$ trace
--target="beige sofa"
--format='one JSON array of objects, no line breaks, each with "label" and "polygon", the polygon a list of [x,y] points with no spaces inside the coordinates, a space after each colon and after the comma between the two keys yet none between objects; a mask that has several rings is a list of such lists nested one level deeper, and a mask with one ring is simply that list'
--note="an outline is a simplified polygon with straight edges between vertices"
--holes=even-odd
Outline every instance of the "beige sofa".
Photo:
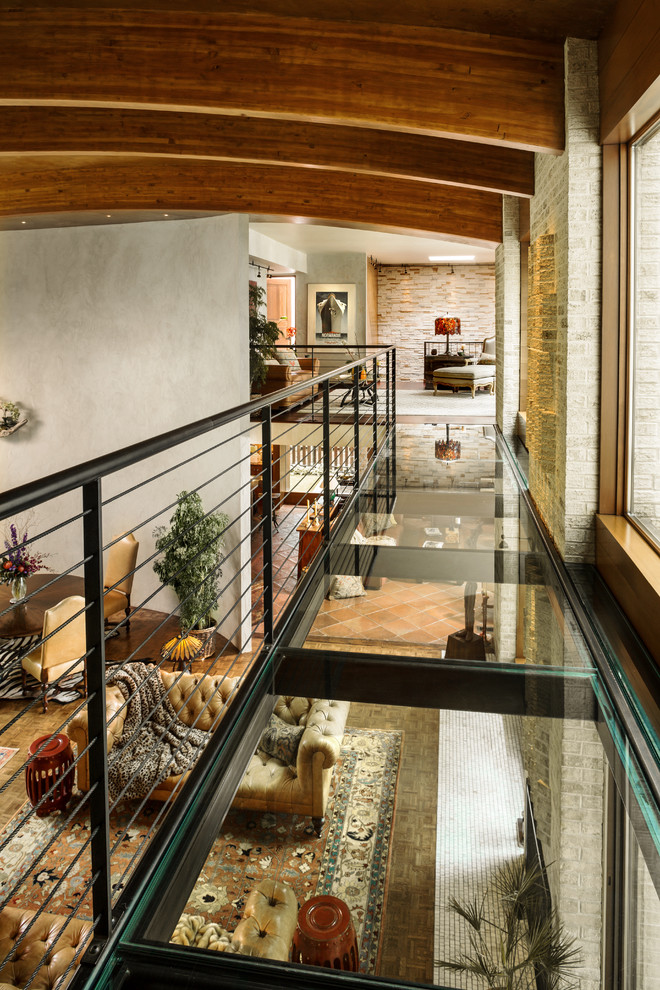
[{"label": "beige sofa", "polygon": [[[267,363],[267,376],[260,389],[262,396],[275,392],[288,387],[308,381],[319,374],[320,363],[318,359],[300,358],[301,371],[293,370],[290,366],[277,363]],[[296,404],[304,399],[312,396],[312,386],[307,389],[302,389],[294,395],[282,399],[273,403],[275,407],[281,408]]]},{"label": "beige sofa", "polygon": [[[161,677],[171,703],[183,723],[204,730],[216,728],[237,685],[237,679],[221,676],[201,676],[160,670]],[[90,786],[87,750],[88,742],[88,722],[86,709],[75,716],[69,726],[68,735],[77,748],[78,754],[83,754],[76,767],[78,788],[82,791],[88,791]],[[123,695],[117,686],[111,685],[106,688],[107,749],[110,754],[117,740],[121,738],[126,716],[126,709]],[[182,779],[188,777],[187,773],[168,777],[158,785],[151,795],[154,800],[167,801]]]},{"label": "beige sofa", "polygon": [[[0,912],[0,958],[10,957],[0,971],[0,990],[12,990],[24,988],[28,983],[32,990],[42,990],[57,986],[59,990],[63,990],[73,977],[82,957],[81,947],[91,936],[92,924],[63,916],[44,912],[35,920],[35,911],[6,905]],[[9,954],[29,927],[29,930],[13,954]],[[40,961],[45,957],[43,965],[37,969]],[[71,969],[66,977],[62,978],[71,965]]]},{"label": "beige sofa", "polygon": [[241,921],[232,933],[202,916],[185,914],[181,916],[170,941],[175,944],[208,949],[214,951],[288,961],[297,921],[298,905],[294,891],[288,884],[270,879],[265,879],[248,896]]},{"label": "beige sofa", "polygon": [[234,799],[234,807],[274,812],[294,813],[311,816],[317,834],[321,833],[334,767],[339,757],[346,721],[350,707],[350,702],[284,696],[278,699],[273,712],[290,725],[305,725],[298,749],[295,767],[289,766],[258,748],[251,760]]}]

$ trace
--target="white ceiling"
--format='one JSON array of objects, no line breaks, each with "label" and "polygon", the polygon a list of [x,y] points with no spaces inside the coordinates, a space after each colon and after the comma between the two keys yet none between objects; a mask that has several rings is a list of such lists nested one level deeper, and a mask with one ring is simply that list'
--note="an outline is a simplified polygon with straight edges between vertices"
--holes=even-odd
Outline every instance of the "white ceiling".
[{"label": "white ceiling", "polygon": [[304,222],[255,222],[251,220],[251,228],[281,243],[306,253],[328,253],[357,252],[364,253],[382,264],[429,264],[429,257],[438,255],[464,258],[466,263],[494,263],[494,250],[463,243],[396,233],[389,233],[353,227],[326,226]]}]

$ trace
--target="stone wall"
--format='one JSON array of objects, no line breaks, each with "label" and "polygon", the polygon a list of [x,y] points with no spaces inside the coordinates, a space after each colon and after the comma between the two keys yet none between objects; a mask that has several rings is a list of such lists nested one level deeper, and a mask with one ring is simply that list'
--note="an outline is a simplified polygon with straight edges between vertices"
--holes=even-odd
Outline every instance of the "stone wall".
[{"label": "stone wall", "polygon": [[535,173],[536,192],[530,204],[529,330],[527,439],[530,457],[530,490],[559,550],[566,560],[593,559],[593,518],[597,508],[598,472],[601,252],[601,151],[598,141],[598,84],[596,43],[568,39],[565,48],[565,100],[566,150],[562,156],[537,155]]},{"label": "stone wall", "polygon": [[455,265],[453,276],[450,264],[436,265],[382,266],[378,280],[378,344],[397,346],[397,376],[399,381],[423,381],[423,341],[435,340],[442,350],[446,345],[446,338],[434,336],[434,321],[437,316],[458,316],[461,320],[461,337],[455,337],[454,341],[482,341],[495,333],[495,266],[491,264],[469,265],[465,264]]},{"label": "stone wall", "polygon": [[497,422],[506,439],[512,441],[515,437],[519,401],[520,379],[520,252],[519,231],[519,201],[513,197],[503,196],[503,241],[496,250],[495,270],[496,276],[497,385],[496,396]]}]

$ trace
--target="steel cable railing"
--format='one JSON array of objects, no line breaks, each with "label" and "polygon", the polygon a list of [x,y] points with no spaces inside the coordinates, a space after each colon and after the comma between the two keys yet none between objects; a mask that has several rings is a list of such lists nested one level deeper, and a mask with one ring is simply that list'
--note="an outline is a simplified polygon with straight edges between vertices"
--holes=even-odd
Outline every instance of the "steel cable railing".
[{"label": "steel cable railing", "polygon": [[[83,512],[64,511],[61,519],[50,518],[24,541],[30,550],[57,540],[57,572],[29,588],[23,604],[46,612],[59,594],[82,594],[86,604],[51,630],[0,650],[0,736],[9,743],[45,733],[29,758],[0,785],[0,796],[18,805],[26,766],[38,767],[50,740],[59,734],[78,736],[77,723],[87,720],[87,741],[73,744],[75,751],[61,776],[44,769],[46,784],[34,806],[26,804],[0,834],[0,858],[26,827],[45,822],[45,838],[11,875],[0,907],[20,900],[36,871],[52,873],[49,864],[63,854],[57,877],[41,886],[39,902],[13,951],[28,944],[37,919],[67,898],[73,882],[81,897],[63,917],[62,932],[78,916],[90,927],[83,944],[113,935],[113,910],[174,803],[187,802],[185,781],[202,753],[187,746],[200,727],[212,737],[252,670],[264,669],[282,617],[300,581],[298,535],[308,493],[295,489],[295,467],[287,448],[306,446],[322,476],[320,488],[328,504],[340,471],[351,470],[351,490],[391,429],[386,417],[391,397],[382,405],[379,396],[368,410],[359,401],[359,368],[374,361],[362,358],[341,369],[352,376],[351,402],[330,412],[331,378],[337,369],[315,377],[311,397],[295,404],[294,411],[277,409],[277,393],[35,483],[0,497],[0,519],[35,508],[52,517],[51,500],[81,492]],[[148,783],[140,798],[125,797],[150,764],[150,750],[141,753],[111,802],[108,793],[108,774],[121,762],[123,749],[140,739],[141,726],[163,706],[159,700],[146,707],[143,720],[107,753],[106,690],[130,663],[148,663],[143,684],[161,681],[163,699],[175,700],[174,715],[167,714],[152,739],[156,748],[167,739],[196,690],[205,685],[169,752],[169,762],[182,770],[167,799],[153,807],[157,782]],[[32,695],[2,702],[2,687],[20,675],[25,657],[64,637],[84,619],[86,651],[64,660],[51,681],[30,689]],[[208,584],[215,582],[216,645],[207,656],[199,646],[182,662],[175,651],[187,629],[179,629],[179,614]],[[172,580],[192,573],[186,593],[175,599],[167,585],[153,579],[154,565],[165,552],[190,537],[217,513],[229,514],[229,520],[213,538],[205,539],[172,571]],[[206,496],[202,518],[155,548],[151,529],[181,505],[181,490]],[[140,557],[104,585],[104,560],[134,534],[139,537]],[[129,608],[106,625],[104,602],[128,583],[137,587]],[[126,468],[140,466],[143,476],[104,496],[101,483]],[[84,697],[68,701],[72,675],[83,662],[88,683],[76,682]],[[71,782],[75,782],[62,809],[40,816]],[[203,575],[198,568],[205,554],[222,546],[214,566]],[[123,720],[133,701],[131,694],[112,710],[112,717]],[[149,460],[156,454],[167,454],[170,462],[149,474]],[[254,446],[263,454],[256,477],[249,474]],[[0,600],[0,619],[15,616],[15,606]],[[329,541],[329,510],[323,513],[323,542]],[[54,704],[45,713],[38,711],[47,693]],[[389,371],[392,351],[380,350]],[[76,965],[72,960],[63,976],[68,979]],[[167,638],[174,639],[172,647],[156,646]],[[295,386],[283,390],[280,396],[295,395]],[[207,437],[198,450],[185,449]],[[103,540],[105,528],[115,535]],[[315,418],[322,406],[323,422]]]}]

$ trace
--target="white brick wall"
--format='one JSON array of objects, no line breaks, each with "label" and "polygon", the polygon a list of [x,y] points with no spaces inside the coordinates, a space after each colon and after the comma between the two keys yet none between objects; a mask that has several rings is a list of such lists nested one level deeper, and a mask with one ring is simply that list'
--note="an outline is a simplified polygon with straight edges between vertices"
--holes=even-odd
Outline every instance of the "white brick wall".
[{"label": "white brick wall", "polygon": [[[378,343],[383,346],[392,344],[397,347],[397,376],[399,381],[423,381],[423,341],[434,339],[434,321],[437,316],[458,316],[461,320],[461,336],[453,338],[454,341],[481,341],[495,333],[495,266],[491,264],[471,265],[454,265],[454,275],[450,275],[450,266],[382,266],[378,280]],[[441,348],[445,347],[447,338],[440,336],[435,338]]]},{"label": "white brick wall", "polygon": [[562,555],[568,560],[593,559],[593,518],[597,508],[598,474],[601,248],[601,151],[598,141],[597,43],[568,39],[565,46],[565,92],[566,150],[562,156],[536,155],[536,193],[530,204],[530,297],[527,438],[530,456],[530,491]]}]

